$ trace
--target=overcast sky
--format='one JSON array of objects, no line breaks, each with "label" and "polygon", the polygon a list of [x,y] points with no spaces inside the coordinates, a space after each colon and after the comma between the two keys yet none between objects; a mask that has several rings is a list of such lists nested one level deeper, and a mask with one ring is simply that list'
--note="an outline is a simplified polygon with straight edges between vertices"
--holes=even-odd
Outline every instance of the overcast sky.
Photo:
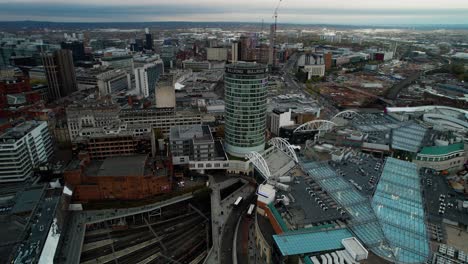
[{"label": "overcast sky", "polygon": [[[272,14],[279,1],[275,0],[122,0],[82,0],[78,1],[56,0],[0,0],[0,21],[33,20],[64,22],[136,22],[159,21],[227,21],[261,22],[263,18],[266,23],[273,21]],[[282,0],[278,19],[280,23],[314,23],[337,24],[468,24],[468,0]]]}]

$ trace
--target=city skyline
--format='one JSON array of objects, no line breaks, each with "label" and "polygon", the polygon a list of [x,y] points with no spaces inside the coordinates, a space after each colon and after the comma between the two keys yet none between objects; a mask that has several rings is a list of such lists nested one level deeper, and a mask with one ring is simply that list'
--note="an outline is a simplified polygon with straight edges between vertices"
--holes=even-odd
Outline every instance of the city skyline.
[{"label": "city skyline", "polygon": [[[278,2],[270,0],[250,1],[241,0],[234,4],[223,1],[204,0],[200,1],[186,0],[175,3],[166,0],[158,1],[142,1],[130,4],[121,0],[95,2],[87,0],[75,3],[59,0],[43,1],[25,0],[16,0],[10,1],[0,0],[1,9],[0,14],[2,21],[10,21],[33,20],[57,22],[129,22],[174,21],[213,22],[219,21],[246,22],[259,22],[263,20],[268,23],[273,21],[272,14]],[[399,0],[395,1],[373,2],[362,0],[352,2],[341,0],[322,1],[284,0],[281,4],[279,18],[280,23],[295,23],[306,24],[311,23],[334,24],[348,24],[352,25],[365,24],[387,25],[394,24],[468,24],[468,2],[457,0],[445,0],[443,8],[438,1],[405,1]]]}]

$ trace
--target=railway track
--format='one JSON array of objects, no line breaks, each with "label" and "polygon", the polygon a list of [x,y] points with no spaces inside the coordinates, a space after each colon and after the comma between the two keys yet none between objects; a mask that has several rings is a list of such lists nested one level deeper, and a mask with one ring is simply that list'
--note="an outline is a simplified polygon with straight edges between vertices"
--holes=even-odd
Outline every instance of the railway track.
[{"label": "railway track", "polygon": [[[201,226],[202,218],[198,215],[188,214],[183,217],[179,217],[168,220],[159,225],[157,223],[151,224],[158,237],[156,238],[147,228],[141,228],[117,231],[111,232],[109,236],[101,234],[98,236],[102,238],[101,243],[98,241],[91,242],[84,245],[85,250],[81,255],[81,262],[89,264],[92,263],[104,263],[113,256],[113,251],[117,253],[118,263],[136,263],[151,257],[156,260],[155,255],[160,254],[160,239],[165,244],[171,245],[182,240],[190,240],[190,237],[196,237],[197,232],[203,231]],[[130,251],[125,249],[131,248]],[[171,247],[172,251],[175,248]]]},{"label": "railway track", "polygon": [[[146,230],[147,226],[143,224],[141,225],[130,225],[128,230],[120,230],[105,229],[101,231],[96,230],[92,231],[92,235],[85,235],[84,244],[90,243],[102,240],[108,238],[107,232],[110,230],[111,236],[116,238],[120,237],[124,237],[130,234],[133,234],[139,230]],[[155,222],[150,224],[154,229],[158,226],[166,225],[170,225],[174,222],[184,219],[188,218],[196,214],[196,212],[191,212],[181,215],[160,221]]]}]

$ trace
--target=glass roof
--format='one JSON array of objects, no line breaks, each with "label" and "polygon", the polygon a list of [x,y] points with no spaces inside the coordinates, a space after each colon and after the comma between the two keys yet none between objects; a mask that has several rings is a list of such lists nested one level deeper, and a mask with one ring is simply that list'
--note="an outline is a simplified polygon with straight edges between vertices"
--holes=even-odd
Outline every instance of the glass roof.
[{"label": "glass roof", "polygon": [[400,262],[405,263],[421,263],[425,261],[429,258],[430,254],[428,235],[427,235],[419,175],[417,165],[413,163],[407,162],[392,158],[387,158],[385,164],[381,177],[372,200],[372,206],[376,215],[389,242],[394,249],[395,258]]},{"label": "glass roof", "polygon": [[426,129],[416,124],[410,124],[410,125],[394,129],[392,132],[392,148],[395,149],[402,150],[415,153],[419,151],[420,147],[422,146],[422,142],[426,133]]},{"label": "glass roof", "polygon": [[425,261],[430,257],[430,252],[425,222],[425,217],[421,192],[420,180],[416,164],[387,157],[382,174],[371,202],[347,181],[338,175],[326,163],[306,161],[300,161],[304,171],[335,199],[350,214],[349,228],[373,253],[392,261],[402,263],[420,263]]},{"label": "glass roof", "polygon": [[325,163],[306,161],[302,161],[301,165],[304,171],[311,177],[325,190],[349,213],[350,217],[349,227],[354,234],[373,252],[378,255],[388,259],[393,260],[393,256],[391,248],[386,239],[381,227],[368,199],[356,190],[354,186],[338,175]]}]

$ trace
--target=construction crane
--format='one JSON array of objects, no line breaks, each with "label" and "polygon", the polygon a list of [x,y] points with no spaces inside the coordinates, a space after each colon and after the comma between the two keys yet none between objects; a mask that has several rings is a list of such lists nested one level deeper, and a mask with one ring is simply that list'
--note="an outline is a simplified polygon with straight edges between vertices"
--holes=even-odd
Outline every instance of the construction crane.
[{"label": "construction crane", "polygon": [[279,0],[279,1],[276,7],[273,15],[274,19],[273,34],[272,42],[271,44],[273,48],[272,61],[272,69],[276,69],[276,48],[277,30],[277,23],[278,11],[282,0]]}]

